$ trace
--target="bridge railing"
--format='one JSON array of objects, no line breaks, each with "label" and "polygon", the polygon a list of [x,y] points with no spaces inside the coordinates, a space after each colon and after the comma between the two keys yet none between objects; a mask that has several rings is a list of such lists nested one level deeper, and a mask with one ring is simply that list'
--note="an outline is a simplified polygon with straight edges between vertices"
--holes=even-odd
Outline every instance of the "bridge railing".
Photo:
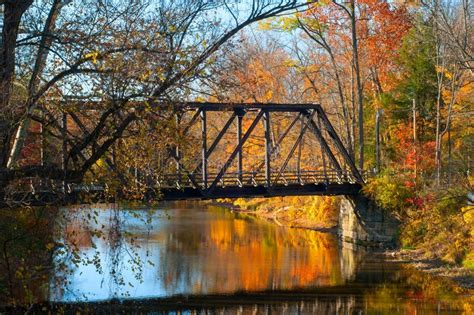
[{"label": "bridge railing", "polygon": [[28,177],[20,180],[16,182],[7,189],[7,194],[16,193],[23,193],[40,194],[44,193],[67,194],[75,192],[91,192],[104,191],[107,187],[107,185],[102,183],[65,183],[64,181],[60,180],[47,179],[35,177]]},{"label": "bridge railing", "polygon": [[[281,173],[276,172],[271,174],[270,179],[270,186],[285,186],[297,184],[301,185],[314,184],[332,184],[353,183],[357,182],[356,178],[348,171],[329,170],[325,171],[316,170],[316,171],[285,172]],[[195,173],[191,175],[183,173],[179,174],[161,174],[156,180],[157,186],[161,188],[176,188],[178,189],[188,187],[201,189],[206,188],[201,173]],[[249,186],[268,186],[267,179],[264,174],[260,173],[246,172],[242,173],[236,172],[228,172],[218,181],[217,186],[222,187],[236,186],[240,187]],[[208,173],[208,185],[212,184],[212,179],[216,177],[218,173]]]}]

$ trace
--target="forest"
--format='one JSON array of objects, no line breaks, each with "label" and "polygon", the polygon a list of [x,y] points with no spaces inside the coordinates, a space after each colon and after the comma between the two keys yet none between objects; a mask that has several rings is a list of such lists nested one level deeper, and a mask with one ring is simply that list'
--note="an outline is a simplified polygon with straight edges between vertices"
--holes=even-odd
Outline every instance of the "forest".
[{"label": "forest", "polygon": [[[3,257],[2,268],[10,269],[8,257],[15,249],[7,246],[39,226],[46,229],[49,221],[32,214],[35,209],[29,204],[14,202],[20,192],[46,186],[60,195],[65,194],[65,183],[106,185],[108,195],[127,200],[141,200],[150,188],[150,182],[176,168],[176,162],[167,155],[170,149],[179,147],[183,156],[177,163],[192,168],[199,164],[200,126],[190,124],[191,117],[178,118],[171,104],[188,103],[320,104],[328,116],[352,159],[367,181],[362,192],[400,221],[399,238],[400,248],[422,250],[424,257],[438,259],[447,264],[474,268],[474,76],[474,4],[468,0],[430,0],[408,1],[360,0],[341,1],[255,0],[244,1],[168,0],[101,1],[89,0],[1,0],[0,89],[0,224]],[[285,208],[288,221],[305,215],[319,226],[336,225],[339,197],[310,196],[231,201],[242,207],[273,212]],[[298,149],[302,166],[291,160],[288,168],[304,167],[320,170],[324,156],[315,139],[305,135]],[[277,138],[291,121],[291,117],[276,114],[276,121],[271,127],[272,159],[284,159],[298,135],[289,134],[290,141],[276,144]],[[259,125],[243,149],[246,154],[244,168],[255,170],[263,158],[264,126]],[[225,136],[209,164],[210,172],[216,172],[231,152],[235,134]],[[230,115],[216,113],[209,116],[208,134],[215,137]],[[50,239],[19,246],[45,246],[49,252],[54,249]],[[156,194],[159,201],[159,187],[152,187]],[[244,131],[251,123],[244,121]]]}]

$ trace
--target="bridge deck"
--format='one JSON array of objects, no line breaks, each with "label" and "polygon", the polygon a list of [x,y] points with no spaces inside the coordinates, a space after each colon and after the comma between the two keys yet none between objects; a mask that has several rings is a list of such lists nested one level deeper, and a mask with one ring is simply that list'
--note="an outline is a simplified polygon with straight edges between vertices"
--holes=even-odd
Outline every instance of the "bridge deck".
[{"label": "bridge deck", "polygon": [[[160,187],[161,197],[165,200],[199,199],[234,198],[265,197],[307,195],[350,195],[359,193],[362,186],[349,172],[327,171],[313,171],[309,172],[287,172],[279,174],[272,174],[270,185],[267,184],[267,179],[263,174],[245,173],[228,173],[219,180],[219,184],[211,190],[206,188],[201,178],[202,174],[193,174],[192,181],[189,175],[164,175],[159,178],[158,183]],[[214,176],[211,172],[209,175]]]},{"label": "bridge deck", "polygon": [[195,188],[187,187],[181,189],[173,188],[161,189],[162,199],[170,201],[175,200],[200,199],[239,198],[262,197],[294,196],[321,195],[355,195],[359,193],[363,185],[356,183],[338,183],[334,184],[330,183],[328,184],[310,184],[302,185],[298,184],[280,185],[276,185],[271,187],[257,186],[243,186],[245,187],[236,186],[216,187],[212,194],[206,194],[206,192]]},{"label": "bridge deck", "polygon": [[[151,195],[165,201],[195,199],[243,198],[260,197],[327,195],[354,195],[360,193],[362,186],[348,171],[302,171],[296,172],[272,173],[270,187],[267,183],[267,179],[264,174],[230,172],[221,178],[214,188],[206,188],[201,173],[161,175],[156,179],[148,183],[150,188],[158,194],[154,193]],[[64,185],[58,181],[46,182],[31,178],[23,187],[19,187],[9,198],[12,203],[19,204],[29,204],[40,205],[54,203],[59,200],[80,200],[80,195],[101,199],[105,198],[106,185],[98,183],[92,184],[68,184]],[[214,172],[207,175],[213,177]]]}]

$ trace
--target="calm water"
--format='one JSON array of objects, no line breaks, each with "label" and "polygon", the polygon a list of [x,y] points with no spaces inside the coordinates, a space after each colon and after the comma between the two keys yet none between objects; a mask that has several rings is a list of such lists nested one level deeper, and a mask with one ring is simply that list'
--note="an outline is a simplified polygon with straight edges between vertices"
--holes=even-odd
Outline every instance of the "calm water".
[{"label": "calm water", "polygon": [[[57,271],[51,281],[50,300],[70,308],[83,307],[114,312],[146,312],[159,311],[168,312],[232,314],[236,313],[263,314],[359,313],[392,314],[459,313],[474,314],[473,296],[449,283],[422,274],[399,264],[384,261],[380,255],[347,249],[340,245],[334,235],[307,230],[283,228],[246,215],[236,214],[224,208],[196,203],[170,203],[153,210],[139,210],[127,211],[107,207],[92,209],[67,209],[66,224],[61,232],[63,243],[75,246],[75,255],[59,251],[56,257],[57,264],[66,261],[73,261]],[[85,302],[76,304],[70,302]]]}]

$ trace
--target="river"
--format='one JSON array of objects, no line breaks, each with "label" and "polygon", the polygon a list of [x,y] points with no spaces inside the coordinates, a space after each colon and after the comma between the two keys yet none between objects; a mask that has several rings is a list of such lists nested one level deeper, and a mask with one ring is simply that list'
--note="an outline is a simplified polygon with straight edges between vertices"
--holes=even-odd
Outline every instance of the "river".
[{"label": "river", "polygon": [[111,312],[122,311],[189,313],[262,314],[333,314],[374,313],[381,314],[468,313],[473,310],[473,296],[469,292],[456,287],[447,282],[416,271],[403,264],[388,261],[380,254],[351,249],[341,245],[335,235],[308,230],[285,228],[249,215],[234,213],[224,207],[196,202],[162,204],[153,209],[130,210],[108,206],[62,209],[65,219],[61,227],[59,242],[71,247],[73,251],[58,250],[54,258],[57,268],[50,281],[49,299],[55,307],[70,309],[85,308]]}]

